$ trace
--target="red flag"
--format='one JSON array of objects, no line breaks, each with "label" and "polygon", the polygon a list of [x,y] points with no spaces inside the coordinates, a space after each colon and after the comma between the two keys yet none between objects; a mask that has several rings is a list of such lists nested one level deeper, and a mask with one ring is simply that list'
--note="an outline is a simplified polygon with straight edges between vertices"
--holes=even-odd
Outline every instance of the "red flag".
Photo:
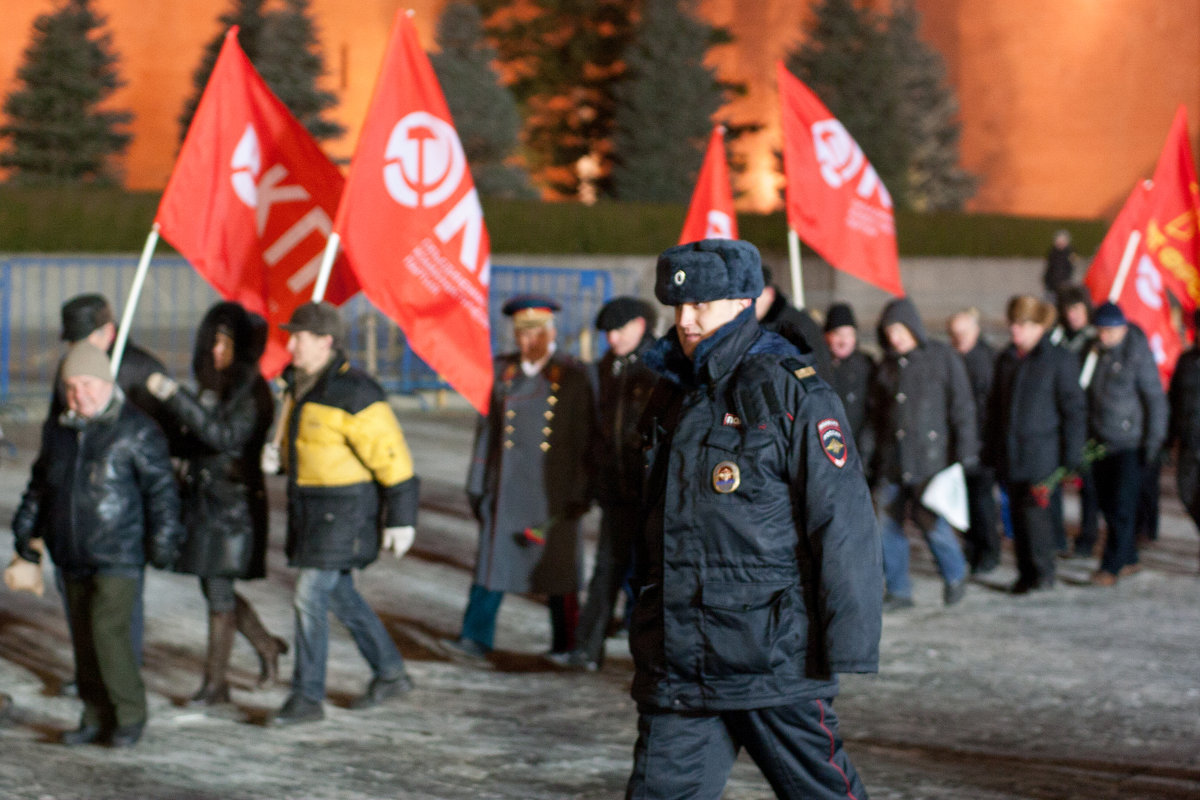
[{"label": "red flag", "polygon": [[776,67],[781,98],[785,177],[787,182],[786,207],[789,227],[821,254],[831,265],[895,295],[904,294],[899,271],[891,196],[853,138],[811,91],[788,71],[781,60]]},{"label": "red flag", "polygon": [[352,267],[372,303],[402,328],[412,349],[481,412],[486,412],[492,377],[488,312],[490,246],[481,208],[460,141],[435,74],[407,13],[399,10],[375,91],[359,140],[335,224]]},{"label": "red flag", "polygon": [[1158,162],[1153,178],[1153,187],[1148,198],[1148,220],[1144,233],[1148,253],[1161,272],[1163,282],[1183,307],[1185,323],[1191,330],[1194,311],[1200,303],[1200,234],[1200,190],[1197,185],[1197,174],[1187,133],[1186,109],[1182,104],[1178,110]]},{"label": "red flag", "polygon": [[1115,301],[1121,308],[1129,321],[1139,326],[1146,334],[1155,357],[1164,386],[1168,385],[1175,363],[1182,348],[1178,334],[1172,322],[1170,308],[1161,273],[1147,249],[1147,240],[1144,234],[1150,219],[1150,206],[1153,192],[1150,182],[1140,182],[1133,191],[1107,233],[1085,277],[1085,283],[1097,305],[1110,299],[1123,255],[1131,236],[1137,233],[1139,240],[1121,290]]},{"label": "red flag", "polygon": [[738,239],[737,226],[724,143],[725,127],[717,125],[711,134],[704,161],[700,170],[679,243],[683,244],[710,238]]},{"label": "red flag", "polygon": [[[155,215],[163,237],[197,269],[221,296],[264,316],[270,325],[269,345],[259,365],[268,378],[280,372],[290,358],[286,349],[287,333],[278,328],[298,305],[311,299],[311,293],[344,180],[310,135],[265,84],[237,43],[237,27],[228,32]],[[358,286],[343,259],[336,263],[325,298],[338,305],[358,292]]]}]

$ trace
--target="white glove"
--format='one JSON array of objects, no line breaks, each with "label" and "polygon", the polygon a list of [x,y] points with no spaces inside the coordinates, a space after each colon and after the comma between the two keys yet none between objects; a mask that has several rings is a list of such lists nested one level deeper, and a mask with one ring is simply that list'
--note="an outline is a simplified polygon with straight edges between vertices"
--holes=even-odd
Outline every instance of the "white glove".
[{"label": "white glove", "polygon": [[264,444],[261,454],[260,460],[262,471],[266,474],[271,475],[278,474],[281,466],[280,447],[272,441]]},{"label": "white glove", "polygon": [[178,383],[169,377],[159,372],[154,372],[147,378],[146,383],[147,390],[160,401],[165,401],[174,395],[178,388]]},{"label": "white glove", "polygon": [[383,532],[382,548],[392,552],[397,559],[406,554],[413,544],[415,537],[415,526],[397,526],[385,528]]}]

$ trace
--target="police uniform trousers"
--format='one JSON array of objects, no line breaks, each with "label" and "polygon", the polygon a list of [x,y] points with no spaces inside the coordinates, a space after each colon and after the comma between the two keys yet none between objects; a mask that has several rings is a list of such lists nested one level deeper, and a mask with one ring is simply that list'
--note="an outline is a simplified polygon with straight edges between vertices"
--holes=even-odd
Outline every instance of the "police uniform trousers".
[{"label": "police uniform trousers", "polygon": [[831,700],[811,699],[788,705],[758,709],[711,712],[673,712],[644,707],[639,708],[638,737],[635,747],[633,771],[627,786],[626,800],[719,800],[739,750],[744,746],[778,797],[811,800],[867,800],[865,788],[844,750]]}]

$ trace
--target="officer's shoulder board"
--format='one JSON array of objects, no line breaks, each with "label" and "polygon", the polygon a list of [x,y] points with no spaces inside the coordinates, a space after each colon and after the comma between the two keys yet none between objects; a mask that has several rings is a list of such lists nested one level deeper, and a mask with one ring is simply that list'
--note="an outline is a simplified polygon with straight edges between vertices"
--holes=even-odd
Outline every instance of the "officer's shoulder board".
[{"label": "officer's shoulder board", "polygon": [[781,367],[793,375],[794,378],[799,381],[806,392],[815,389],[819,384],[815,367],[807,365],[795,358],[790,357],[783,359],[780,363]]}]

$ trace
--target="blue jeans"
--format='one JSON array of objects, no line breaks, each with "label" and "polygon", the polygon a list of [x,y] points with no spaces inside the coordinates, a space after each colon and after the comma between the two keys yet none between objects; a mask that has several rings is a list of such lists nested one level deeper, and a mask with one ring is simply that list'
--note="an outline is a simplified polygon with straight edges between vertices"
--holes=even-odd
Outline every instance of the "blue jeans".
[{"label": "blue jeans", "polygon": [[966,577],[966,563],[956,533],[946,520],[921,506],[918,485],[887,484],[876,493],[876,500],[881,530],[884,573],[888,595],[901,598],[911,598],[912,586],[909,570],[909,542],[903,528],[905,519],[911,517],[921,531],[932,553],[942,578],[947,585],[954,584]]},{"label": "blue jeans", "polygon": [[329,635],[329,610],[347,628],[359,650],[370,666],[374,676],[386,680],[394,679],[404,673],[404,661],[382,622],[355,589],[350,571],[326,570],[302,567],[298,574],[294,599],[296,648],[291,693],[319,703],[324,699]]}]

